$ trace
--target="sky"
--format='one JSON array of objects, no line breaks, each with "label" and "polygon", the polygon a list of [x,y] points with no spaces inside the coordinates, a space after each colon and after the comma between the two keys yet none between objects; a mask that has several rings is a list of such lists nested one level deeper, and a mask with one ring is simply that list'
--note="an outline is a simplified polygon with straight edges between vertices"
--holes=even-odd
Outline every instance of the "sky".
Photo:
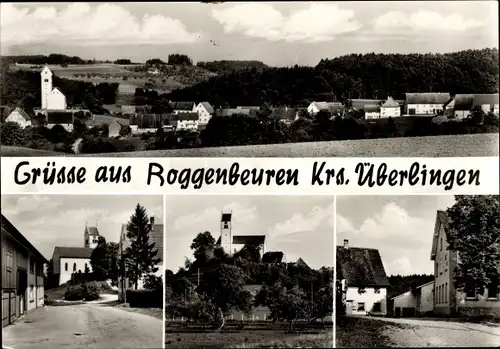
[{"label": "sky", "polygon": [[1,195],[1,212],[32,244],[41,253],[50,261],[55,246],[77,247],[84,247],[84,233],[86,221],[90,227],[97,225],[100,235],[105,237],[108,242],[118,242],[122,224],[126,224],[133,213],[138,203],[145,208],[149,216],[153,216],[158,220],[163,221],[163,196],[135,196],[113,195],[104,196],[92,195]]},{"label": "sky", "polygon": [[193,261],[192,251],[189,246],[198,233],[209,231],[216,241],[220,235],[220,221],[221,209],[225,212],[232,211],[232,227],[233,235],[266,235],[266,251],[282,251],[286,256],[287,262],[294,262],[300,257],[311,267],[316,269],[325,266],[333,266],[334,256],[334,237],[333,224],[334,212],[332,196],[229,196],[168,196],[166,203],[166,249],[165,253],[166,263],[166,268],[176,272],[183,266],[186,256]]},{"label": "sky", "polygon": [[452,205],[455,201],[453,196],[434,195],[418,196],[412,195],[410,196],[337,196],[336,207],[336,229],[337,245],[342,245],[344,239],[349,239],[349,246],[356,247],[374,248],[379,250],[387,275],[434,274],[433,264],[430,258],[436,213],[437,210],[444,210]]},{"label": "sky", "polygon": [[167,59],[170,53],[187,53],[194,61],[221,60],[259,60],[271,66],[315,65],[323,58],[331,58],[352,53],[408,53],[447,52],[488,47],[498,47],[498,1],[418,1],[272,2],[247,2],[208,4],[191,2],[163,3],[14,3],[1,3],[0,49],[2,54],[41,54],[60,53],[101,60],[127,58],[140,63],[152,58]]}]

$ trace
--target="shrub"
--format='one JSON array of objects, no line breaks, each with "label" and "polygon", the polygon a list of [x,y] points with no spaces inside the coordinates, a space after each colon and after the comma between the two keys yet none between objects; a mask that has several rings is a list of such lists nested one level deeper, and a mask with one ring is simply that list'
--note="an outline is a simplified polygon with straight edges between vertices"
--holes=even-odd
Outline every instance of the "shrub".
[{"label": "shrub", "polygon": [[99,294],[100,292],[98,288],[95,283],[91,283],[89,284],[84,284],[83,287],[84,300],[87,301],[91,301],[99,299]]},{"label": "shrub", "polygon": [[83,287],[80,285],[76,286],[69,286],[66,291],[64,295],[64,299],[70,301],[84,300],[84,296]]},{"label": "shrub", "polygon": [[108,139],[99,138],[95,138],[91,136],[85,136],[82,141],[80,147],[80,152],[85,154],[100,153],[109,153],[116,152],[116,147],[111,143],[110,143]]},{"label": "shrub", "polygon": [[145,308],[159,308],[163,307],[163,291],[142,289],[140,290],[134,290],[130,289],[126,291],[126,297],[130,307]]},{"label": "shrub", "polygon": [[144,277],[144,287],[149,290],[155,290],[161,292],[163,291],[163,281],[161,276],[156,276],[153,274],[149,274]]},{"label": "shrub", "polygon": [[0,139],[2,145],[11,146],[22,146],[20,147],[26,146],[28,142],[25,131],[18,124],[14,122],[7,122],[1,126],[0,133]]}]

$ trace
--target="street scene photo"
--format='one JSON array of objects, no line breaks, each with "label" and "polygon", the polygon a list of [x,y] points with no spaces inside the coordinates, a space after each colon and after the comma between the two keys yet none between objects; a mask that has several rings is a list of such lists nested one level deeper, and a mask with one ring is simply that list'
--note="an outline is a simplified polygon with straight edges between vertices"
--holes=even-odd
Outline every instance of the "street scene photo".
[{"label": "street scene photo", "polygon": [[163,196],[33,195],[1,195],[2,316],[2,348],[24,349],[79,348],[109,349],[117,348],[161,348],[163,343],[163,200]]},{"label": "street scene photo", "polygon": [[499,92],[498,1],[395,1],[179,2],[2,3],[0,27],[0,82],[1,156],[68,156],[169,157],[470,157],[499,155]]},{"label": "street scene photo", "polygon": [[333,315],[334,209],[332,196],[206,196],[169,196],[166,201],[165,278],[165,346],[179,348],[281,348],[302,347],[333,348]]},{"label": "street scene photo", "polygon": [[468,196],[428,195],[424,196],[336,196],[336,346],[340,348],[368,347],[500,347],[500,240],[499,195]]}]

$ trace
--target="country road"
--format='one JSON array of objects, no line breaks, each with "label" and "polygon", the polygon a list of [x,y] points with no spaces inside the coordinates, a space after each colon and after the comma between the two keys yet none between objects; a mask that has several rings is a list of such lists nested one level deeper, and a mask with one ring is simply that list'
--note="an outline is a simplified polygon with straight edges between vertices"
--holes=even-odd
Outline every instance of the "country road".
[{"label": "country road", "polygon": [[405,328],[399,328],[391,326],[383,333],[388,336],[395,347],[477,347],[481,346],[486,347],[500,347],[500,326],[480,324],[476,323],[431,320],[420,319],[371,318],[377,320],[405,325]]},{"label": "country road", "polygon": [[98,304],[87,304],[85,305],[59,306],[34,309],[13,324],[3,329],[3,345],[17,349],[55,349],[62,348],[81,349],[146,348],[162,348],[163,325],[161,320],[150,316],[126,311],[116,308]]}]

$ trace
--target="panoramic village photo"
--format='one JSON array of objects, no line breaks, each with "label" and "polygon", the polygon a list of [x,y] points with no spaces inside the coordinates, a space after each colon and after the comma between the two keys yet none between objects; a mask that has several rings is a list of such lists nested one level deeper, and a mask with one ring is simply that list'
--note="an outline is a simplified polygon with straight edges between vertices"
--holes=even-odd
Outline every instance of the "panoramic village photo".
[{"label": "panoramic village photo", "polygon": [[163,196],[31,195],[1,195],[2,321],[2,348],[24,349],[73,348],[161,348],[163,339],[163,216]]},{"label": "panoramic village photo", "polygon": [[166,201],[165,278],[165,346],[177,348],[251,348],[306,347],[333,348],[333,283],[334,243],[333,220],[333,196],[205,196],[169,196]]},{"label": "panoramic village photo", "polygon": [[461,196],[336,196],[336,203],[336,347],[500,347],[500,247],[499,196]]},{"label": "panoramic village photo", "polygon": [[499,156],[499,70],[497,1],[364,1],[310,2],[166,3],[2,3],[0,27],[0,82],[1,156],[37,156],[90,155],[138,157],[239,157],[418,156],[422,157]]}]

